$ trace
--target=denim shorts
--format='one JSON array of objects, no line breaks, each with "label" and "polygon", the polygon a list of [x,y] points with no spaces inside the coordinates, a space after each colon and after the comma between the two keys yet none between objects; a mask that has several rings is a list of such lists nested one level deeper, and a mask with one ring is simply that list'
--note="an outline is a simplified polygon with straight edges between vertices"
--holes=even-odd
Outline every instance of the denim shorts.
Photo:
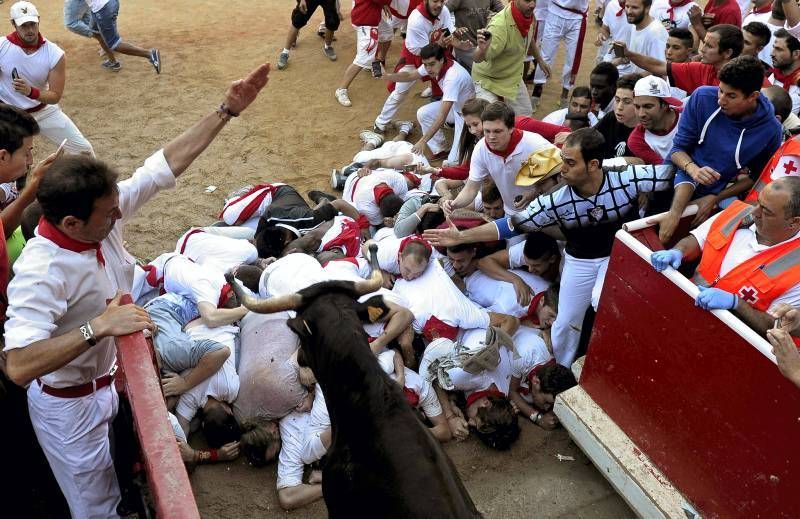
[{"label": "denim shorts", "polygon": [[119,0],[109,0],[107,4],[98,11],[92,13],[93,27],[94,31],[100,34],[108,47],[113,50],[122,42],[121,38],[117,30],[117,18],[119,11]]}]

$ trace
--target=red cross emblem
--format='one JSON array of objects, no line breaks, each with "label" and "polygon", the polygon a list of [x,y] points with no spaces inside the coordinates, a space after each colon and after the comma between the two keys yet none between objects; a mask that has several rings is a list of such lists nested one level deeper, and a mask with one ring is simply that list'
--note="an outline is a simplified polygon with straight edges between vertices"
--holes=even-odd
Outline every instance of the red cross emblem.
[{"label": "red cross emblem", "polygon": [[783,165],[785,175],[788,176],[792,175],[794,172],[798,170],[799,169],[795,166],[795,162],[792,160],[790,160]]},{"label": "red cross emblem", "polygon": [[751,286],[745,286],[738,291],[738,295],[747,303],[752,304],[756,303],[759,299],[758,294],[758,290]]}]

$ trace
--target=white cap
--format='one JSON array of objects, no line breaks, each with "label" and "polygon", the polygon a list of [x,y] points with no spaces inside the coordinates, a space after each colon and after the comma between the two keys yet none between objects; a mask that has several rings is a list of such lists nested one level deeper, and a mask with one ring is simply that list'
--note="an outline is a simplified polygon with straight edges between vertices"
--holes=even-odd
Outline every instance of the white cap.
[{"label": "white cap", "polygon": [[671,95],[671,90],[667,81],[660,77],[649,75],[637,81],[634,88],[634,96],[648,96],[660,98],[670,105],[678,107],[684,106],[682,102]]},{"label": "white cap", "polygon": [[37,8],[31,2],[25,1],[19,1],[12,5],[10,9],[10,16],[17,26],[30,22],[39,22],[39,14]]}]

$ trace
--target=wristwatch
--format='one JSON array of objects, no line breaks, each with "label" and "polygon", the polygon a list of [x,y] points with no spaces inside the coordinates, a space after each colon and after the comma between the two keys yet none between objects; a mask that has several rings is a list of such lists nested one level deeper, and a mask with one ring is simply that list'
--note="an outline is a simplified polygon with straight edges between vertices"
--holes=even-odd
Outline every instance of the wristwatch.
[{"label": "wristwatch", "polygon": [[93,330],[89,321],[80,326],[79,330],[83,336],[84,340],[91,346],[95,346],[97,344],[97,340]]}]

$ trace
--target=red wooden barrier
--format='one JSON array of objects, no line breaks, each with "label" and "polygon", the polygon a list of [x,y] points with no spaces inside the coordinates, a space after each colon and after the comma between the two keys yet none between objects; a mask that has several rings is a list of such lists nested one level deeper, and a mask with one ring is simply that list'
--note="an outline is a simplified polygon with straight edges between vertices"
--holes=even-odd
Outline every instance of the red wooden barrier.
[{"label": "red wooden barrier", "polygon": [[[139,440],[148,482],[158,517],[170,519],[194,519],[200,517],[188,477],[179,453],[173,430],[168,421],[166,408],[162,394],[158,375],[154,366],[152,348],[140,332],[116,338],[119,367],[124,373],[125,391],[130,404],[137,436]],[[124,295],[122,304],[132,303],[129,295]]]},{"label": "red wooden barrier", "polygon": [[[580,383],[585,390],[705,517],[800,517],[800,391],[780,374],[775,363],[762,352],[769,349],[768,343],[757,338],[751,344],[712,313],[695,307],[692,298],[619,240],[615,242]],[[640,241],[651,242],[644,235]]]}]

